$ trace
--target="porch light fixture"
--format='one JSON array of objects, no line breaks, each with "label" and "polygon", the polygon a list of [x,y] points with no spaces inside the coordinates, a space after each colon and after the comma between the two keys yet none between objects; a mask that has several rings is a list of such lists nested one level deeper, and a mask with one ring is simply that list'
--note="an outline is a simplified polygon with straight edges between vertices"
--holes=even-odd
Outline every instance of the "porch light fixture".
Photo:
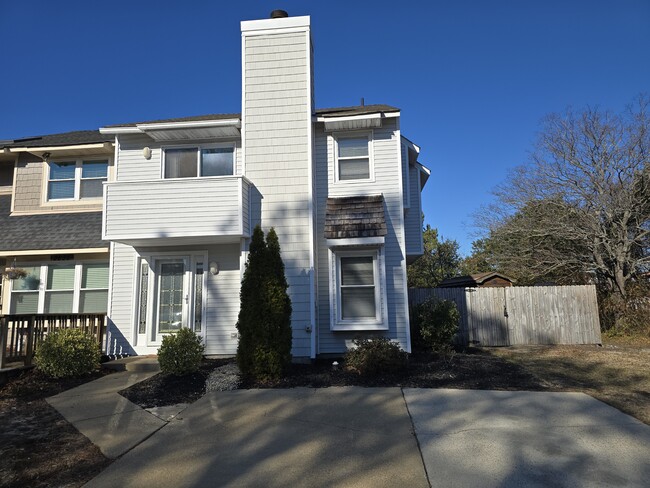
[{"label": "porch light fixture", "polygon": [[209,263],[209,270],[212,275],[217,275],[219,272],[218,263],[214,261],[213,261]]},{"label": "porch light fixture", "polygon": [[146,160],[150,160],[152,156],[152,152],[150,147],[144,147],[143,150],[143,156]]}]

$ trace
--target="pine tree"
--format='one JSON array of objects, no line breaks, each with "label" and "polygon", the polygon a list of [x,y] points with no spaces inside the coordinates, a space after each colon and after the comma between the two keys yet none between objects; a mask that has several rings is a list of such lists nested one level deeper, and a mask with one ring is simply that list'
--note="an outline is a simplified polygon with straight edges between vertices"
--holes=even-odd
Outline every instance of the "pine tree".
[{"label": "pine tree", "polygon": [[287,292],[288,286],[281,257],[279,241],[274,229],[270,230],[264,242],[264,232],[257,225],[253,234],[240,294],[241,305],[237,327],[240,335],[237,356],[237,361],[242,374],[264,380],[270,380],[279,378],[291,360],[291,303]]}]

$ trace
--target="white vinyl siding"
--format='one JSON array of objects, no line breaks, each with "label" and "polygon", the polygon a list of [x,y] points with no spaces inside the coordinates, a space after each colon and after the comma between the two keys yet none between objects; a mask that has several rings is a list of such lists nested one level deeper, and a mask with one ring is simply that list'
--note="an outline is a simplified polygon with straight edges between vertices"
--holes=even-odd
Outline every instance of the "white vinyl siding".
[{"label": "white vinyl siding", "polygon": [[318,253],[318,321],[319,353],[341,353],[352,345],[352,340],[359,335],[359,331],[341,331],[331,330],[330,274],[328,270],[329,262],[327,245],[323,237],[324,231],[326,201],[327,197],[341,197],[383,194],[388,231],[383,249],[383,256],[385,261],[386,297],[386,321],[387,331],[375,332],[400,343],[403,348],[407,348],[407,338],[408,316],[406,312],[405,275],[405,246],[403,236],[403,196],[398,183],[401,177],[399,133],[397,129],[396,119],[384,119],[381,127],[372,130],[374,169],[375,182],[357,182],[353,184],[330,185],[334,180],[335,163],[334,140],[333,135],[324,133],[321,126],[317,127],[315,138],[315,161],[317,188],[317,241],[319,246]]},{"label": "white vinyl siding", "polygon": [[419,169],[409,164],[408,182],[410,189],[410,208],[405,211],[405,217],[406,255],[412,257],[420,256],[423,252],[423,250],[421,195],[419,173]]},{"label": "white vinyl siding", "polygon": [[[204,334],[205,354],[212,355],[224,354],[231,355],[236,353],[237,345],[236,326],[239,310],[239,295],[241,274],[240,267],[240,243],[232,244],[201,246],[165,246],[145,249],[141,252],[151,255],[170,253],[179,255],[208,250],[208,261],[204,263],[205,287],[202,291],[202,301],[205,305],[205,315],[202,319],[202,330]],[[138,254],[134,248],[126,245],[114,243],[112,272],[113,276],[111,292],[111,329],[109,350],[111,354],[129,353],[146,354],[155,354],[158,346],[147,346],[145,341],[139,343],[133,338],[139,327],[139,316],[137,288],[133,285],[140,275],[136,266]],[[218,262],[219,273],[213,276],[208,269],[208,262]]]},{"label": "white vinyl siding", "polygon": [[127,242],[139,239],[156,239],[227,236],[236,237],[248,235],[248,207],[244,207],[244,196],[249,190],[249,184],[246,178],[235,176],[229,177],[214,177],[126,182],[114,182],[106,185],[106,204],[104,230],[104,239]]},{"label": "white vinyl siding", "polygon": [[310,42],[309,32],[301,32],[252,35],[246,32],[243,38],[244,111],[242,124],[243,128],[245,163],[245,174],[255,185],[257,191],[251,192],[252,226],[260,222],[265,231],[274,226],[279,238],[292,303],[293,353],[294,357],[309,357],[311,352],[310,333],[305,329],[312,327],[310,295],[310,255],[312,251],[310,239],[310,178],[311,90],[309,81],[311,67],[309,59]]}]

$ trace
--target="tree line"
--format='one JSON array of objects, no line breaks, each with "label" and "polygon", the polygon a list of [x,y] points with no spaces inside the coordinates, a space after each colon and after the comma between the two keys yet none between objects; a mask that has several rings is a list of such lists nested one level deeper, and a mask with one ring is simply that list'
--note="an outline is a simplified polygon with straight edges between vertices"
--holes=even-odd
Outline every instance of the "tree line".
[{"label": "tree line", "polygon": [[552,284],[595,284],[598,290],[603,326],[617,330],[640,329],[648,330],[650,259],[650,176],[648,168],[650,141],[649,98],[640,96],[620,114],[596,108],[547,115],[527,163],[512,170],[503,183],[495,189],[493,203],[479,210],[474,218],[482,237],[473,242],[471,255],[461,258],[457,241],[441,239],[436,229],[427,225],[424,230],[425,254],[409,267],[409,287],[437,286],[443,278],[496,270],[514,279],[521,285]]}]

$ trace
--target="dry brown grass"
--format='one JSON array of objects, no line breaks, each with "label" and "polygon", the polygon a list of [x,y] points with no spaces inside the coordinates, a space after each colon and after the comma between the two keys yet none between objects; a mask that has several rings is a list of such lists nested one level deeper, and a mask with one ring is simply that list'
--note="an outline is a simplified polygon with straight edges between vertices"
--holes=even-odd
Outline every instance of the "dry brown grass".
[{"label": "dry brown grass", "polygon": [[533,346],[490,349],[492,353],[520,366],[538,378],[544,386],[553,391],[576,391],[588,394],[650,425],[650,342],[637,340],[633,341],[622,339],[605,339],[604,347],[592,346]]}]

